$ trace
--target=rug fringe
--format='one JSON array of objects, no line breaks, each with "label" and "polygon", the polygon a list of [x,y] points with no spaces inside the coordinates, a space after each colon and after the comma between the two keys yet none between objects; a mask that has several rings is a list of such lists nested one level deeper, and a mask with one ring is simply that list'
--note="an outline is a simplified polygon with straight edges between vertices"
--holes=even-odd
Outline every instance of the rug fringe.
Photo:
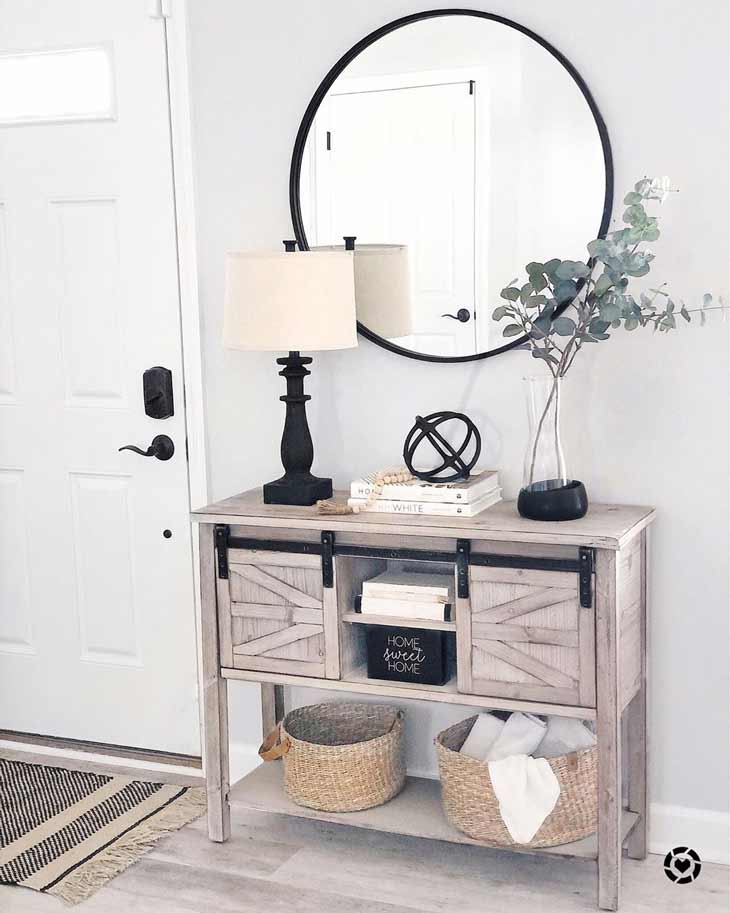
[{"label": "rug fringe", "polygon": [[125,870],[153,848],[159,839],[179,829],[202,815],[206,808],[205,790],[191,787],[186,794],[148,820],[140,824],[47,891],[69,904],[77,904],[88,898],[111,879]]}]

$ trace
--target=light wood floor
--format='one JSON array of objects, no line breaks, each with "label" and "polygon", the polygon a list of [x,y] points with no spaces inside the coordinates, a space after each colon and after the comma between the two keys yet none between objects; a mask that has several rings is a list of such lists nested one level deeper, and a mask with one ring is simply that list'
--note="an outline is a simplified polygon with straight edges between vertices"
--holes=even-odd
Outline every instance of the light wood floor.
[{"label": "light wood floor", "polygon": [[[158,843],[156,849],[78,908],[84,913],[262,913],[442,913],[570,913],[595,910],[595,864],[591,862],[519,855],[388,835],[342,826],[234,809],[232,839],[225,845],[209,843],[201,820]],[[644,862],[625,861],[622,913],[729,913],[728,868],[705,864],[697,883],[676,887],[663,875],[660,856],[651,856]],[[45,913],[67,909],[58,899],[21,888],[0,885],[0,913]]]}]

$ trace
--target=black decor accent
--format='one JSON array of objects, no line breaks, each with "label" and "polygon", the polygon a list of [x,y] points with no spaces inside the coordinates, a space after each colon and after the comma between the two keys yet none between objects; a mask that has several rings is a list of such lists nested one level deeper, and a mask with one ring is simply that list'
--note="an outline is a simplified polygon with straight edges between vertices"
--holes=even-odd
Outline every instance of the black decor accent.
[{"label": "black decor accent", "polygon": [[588,497],[583,483],[577,480],[573,480],[562,486],[545,490],[535,490],[528,488],[522,488],[519,493],[517,505],[519,514],[525,518],[541,521],[564,521],[580,519],[588,512]]},{"label": "black decor accent", "polygon": [[447,640],[447,632],[413,628],[367,625],[367,660],[368,678],[435,685],[444,685],[449,678]]},{"label": "black decor accent", "polygon": [[[468,478],[471,470],[475,466],[481,451],[481,439],[478,429],[472,420],[464,414],[445,410],[424,416],[416,416],[415,423],[406,436],[403,453],[404,461],[409,471],[415,476],[425,481],[436,483],[446,483]],[[414,469],[413,462],[416,451],[423,441],[428,441],[443,461],[435,468],[427,471]],[[449,421],[459,421],[464,423],[466,429],[462,442],[457,449],[438,431],[439,426]],[[467,457],[463,456],[473,445],[473,453]]]},{"label": "black decor accent", "polygon": [[[289,196],[292,221],[297,241],[301,250],[309,250],[302,216],[300,194],[301,171],[306,142],[318,108],[340,74],[363,51],[382,37],[414,22],[448,16],[469,16],[491,20],[512,28],[535,41],[552,55],[568,72],[579,88],[594,118],[602,147],[605,169],[605,187],[603,209],[596,238],[605,238],[610,223],[614,189],[614,172],[611,146],[605,122],[587,85],[573,64],[559,51],[545,39],[525,26],[502,16],[478,10],[456,8],[430,10],[409,15],[393,21],[373,31],[354,45],[333,65],[316,90],[305,111],[293,147],[289,179]],[[397,345],[374,332],[358,321],[358,331],[367,339],[394,353],[418,360],[441,363],[457,363],[484,359],[515,348],[528,341],[526,336],[514,338],[509,342],[490,350],[472,355],[447,357],[415,352]],[[566,308],[567,304],[556,309],[554,316],[558,316]],[[582,288],[585,280],[579,280],[578,291]]]},{"label": "black decor accent", "polygon": [[281,458],[285,471],[282,477],[263,486],[263,503],[310,506],[318,500],[332,498],[332,479],[315,477],[310,472],[314,456],[313,445],[306,414],[306,402],[312,398],[304,392],[304,378],[311,373],[305,366],[312,363],[312,357],[301,357],[299,351],[290,351],[288,356],[277,359],[277,363],[284,366],[279,373],[287,381],[287,393],[279,399],[286,404],[286,413],[281,445]]}]

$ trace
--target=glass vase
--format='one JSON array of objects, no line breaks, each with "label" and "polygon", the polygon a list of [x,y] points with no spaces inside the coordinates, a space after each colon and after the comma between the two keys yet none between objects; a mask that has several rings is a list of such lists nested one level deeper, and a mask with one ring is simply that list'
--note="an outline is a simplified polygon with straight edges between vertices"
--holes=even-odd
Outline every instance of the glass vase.
[{"label": "glass vase", "polygon": [[573,479],[568,472],[562,440],[561,418],[562,404],[562,379],[547,375],[525,377],[525,388],[529,427],[529,436],[524,458],[523,483],[518,500],[518,510],[522,516],[539,520],[562,520],[577,519],[585,515],[588,505],[587,496],[582,482]]}]

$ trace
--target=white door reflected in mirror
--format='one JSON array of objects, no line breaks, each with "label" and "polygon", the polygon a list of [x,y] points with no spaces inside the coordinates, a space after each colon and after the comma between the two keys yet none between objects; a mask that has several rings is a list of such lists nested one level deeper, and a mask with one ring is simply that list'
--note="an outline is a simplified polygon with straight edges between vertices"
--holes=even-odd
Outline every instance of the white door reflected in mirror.
[{"label": "white door reflected in mirror", "polygon": [[413,324],[408,336],[388,336],[387,327],[367,324],[369,331],[410,352],[446,358],[471,357],[505,343],[490,315],[500,303],[500,290],[532,260],[548,260],[555,256],[586,260],[586,244],[599,233],[607,184],[603,146],[594,115],[573,75],[541,44],[506,24],[475,16],[447,15],[413,22],[383,36],[359,54],[333,83],[316,112],[303,153],[299,189],[303,228],[309,246],[341,244],[344,235],[357,235],[357,244],[406,244],[409,253]]}]

